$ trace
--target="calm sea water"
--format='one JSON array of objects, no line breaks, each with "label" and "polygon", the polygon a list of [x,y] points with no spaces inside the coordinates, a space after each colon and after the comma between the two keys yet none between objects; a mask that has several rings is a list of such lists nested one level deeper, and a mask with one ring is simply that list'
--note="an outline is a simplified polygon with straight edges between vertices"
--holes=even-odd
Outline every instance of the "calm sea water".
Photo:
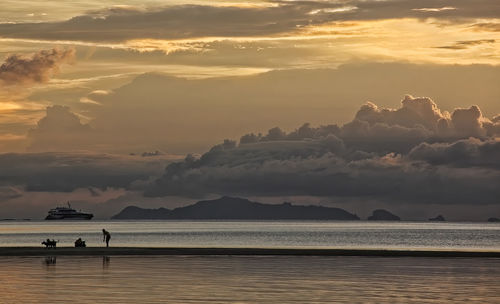
[{"label": "calm sea water", "polygon": [[473,259],[336,257],[249,257],[150,256],[146,257],[72,257],[42,258],[0,257],[0,303],[10,304],[27,303],[199,303],[483,303],[500,303],[500,259],[477,258]]},{"label": "calm sea water", "polygon": [[[0,303],[207,303],[500,303],[500,258],[430,258],[340,257],[260,256],[145,256],[79,257],[60,256],[56,257],[0,257]],[[103,246],[101,229],[105,228],[112,233],[111,246],[260,247],[284,248],[289,247],[382,248],[487,249],[500,250],[500,225],[491,223],[356,222],[284,221],[279,222],[257,221],[116,221],[44,222],[0,222],[0,246],[39,246],[41,240],[48,238],[59,239],[62,246],[71,246],[76,238],[81,237],[91,246]]]},{"label": "calm sea water", "polygon": [[500,250],[500,223],[459,223],[445,222],[441,223],[421,222],[373,222],[355,221],[349,222],[337,221],[56,221],[40,221],[14,222],[0,222],[0,246],[39,246],[41,241],[47,238],[59,240],[59,246],[71,246],[79,236],[86,240],[88,246],[102,246],[102,227],[112,233],[111,246],[178,247],[261,247],[278,248],[301,247],[342,248],[445,249],[475,249]]}]

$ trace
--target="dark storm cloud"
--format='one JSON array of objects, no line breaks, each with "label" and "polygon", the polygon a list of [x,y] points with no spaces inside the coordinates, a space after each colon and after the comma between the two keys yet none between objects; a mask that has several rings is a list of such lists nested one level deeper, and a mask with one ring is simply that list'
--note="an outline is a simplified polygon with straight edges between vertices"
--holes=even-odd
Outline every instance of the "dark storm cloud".
[{"label": "dark storm cloud", "polygon": [[500,145],[497,138],[484,136],[467,139],[471,128],[483,134],[483,122],[494,125],[498,123],[485,119],[478,108],[456,109],[451,115],[441,111],[431,99],[405,96],[399,109],[380,108],[371,103],[362,106],[353,121],[341,127],[327,126],[314,128],[306,124],[289,134],[276,127],[265,134],[248,134],[243,136],[238,147],[235,142],[227,141],[214,147],[199,158],[187,157],[185,161],[169,165],[161,178],[156,181],[145,194],[149,196],[177,195],[202,196],[209,194],[261,195],[292,195],[350,197],[380,200],[444,204],[466,204],[472,201],[485,204],[495,204],[500,191],[498,185],[500,181]]},{"label": "dark storm cloud", "polygon": [[298,26],[310,24],[310,20],[319,19],[308,15],[311,10],[324,5],[313,3],[306,3],[302,4],[287,4],[276,7],[253,8],[249,7],[224,7],[193,5],[187,5],[171,6],[160,9],[152,9],[148,11],[132,11],[116,13],[111,11],[106,11],[101,14],[96,13],[75,17],[65,22],[37,24],[0,25],[0,35],[6,37],[13,37],[55,39],[95,41],[118,41],[145,38],[172,39],[211,36],[250,36],[274,34],[293,30]]},{"label": "dark storm cloud", "polygon": [[500,181],[500,171],[490,168],[437,166],[421,161],[411,161],[393,154],[380,157],[360,152],[351,152],[362,156],[357,160],[348,160],[329,152],[321,153],[319,149],[304,156],[304,149],[292,150],[285,144],[281,151],[274,147],[280,143],[266,143],[252,144],[233,150],[213,151],[204,155],[204,159],[196,160],[189,159],[182,163],[168,166],[164,176],[145,194],[151,196],[175,195],[196,196],[204,196],[208,194],[263,195],[293,195],[370,198],[378,200],[397,200],[417,203],[422,201],[443,204],[465,204],[471,201],[479,201],[483,203],[495,203],[500,191],[497,186]]},{"label": "dark storm cloud", "polygon": [[48,50],[42,50],[30,56],[14,55],[7,57],[5,61],[0,67],[0,85],[18,85],[47,82],[53,75],[57,73],[61,64],[68,62],[74,59],[75,53],[75,49],[61,49],[56,48]]},{"label": "dark storm cloud", "polygon": [[26,24],[0,24],[0,37],[27,38],[60,40],[107,41],[119,41],[144,38],[163,39],[173,39],[212,36],[260,36],[291,32],[302,26],[327,23],[331,21],[392,19],[409,17],[421,19],[432,18],[454,21],[473,18],[498,18],[500,11],[500,3],[495,0],[479,0],[475,1],[459,0],[424,0],[416,2],[412,0],[384,1],[373,1],[350,0],[345,1],[280,1],[270,2],[276,6],[260,7],[244,7],[189,5],[179,5],[145,10],[112,8],[79,16],[63,22]]},{"label": "dark storm cloud", "polygon": [[159,174],[167,161],[149,158],[121,156],[102,154],[80,153],[9,153],[0,155],[0,192],[0,196],[13,195],[20,195],[20,189],[27,191],[58,192],[70,192],[80,188],[96,188],[100,189],[113,188],[130,188],[131,184],[140,180],[146,180]]},{"label": "dark storm cloud", "polygon": [[425,161],[433,165],[441,165],[445,164],[460,167],[477,167],[494,168],[500,171],[500,141],[496,140],[488,140],[482,141],[476,138],[471,138],[449,143],[422,143],[412,149],[408,155],[410,159]]},{"label": "dark storm cloud", "polygon": [[[29,131],[28,136],[30,142],[29,151],[43,151],[39,153],[18,153],[0,154],[0,197],[17,194],[11,189],[20,189],[31,192],[71,192],[78,189],[88,189],[92,196],[98,195],[97,189],[104,190],[108,188],[121,189],[129,189],[131,185],[160,175],[163,168],[173,156],[158,151],[143,154],[123,156],[110,154],[98,154],[84,151],[91,151],[89,144],[98,133],[87,124],[81,123],[80,118],[71,111],[69,107],[56,105],[47,108],[46,116],[39,120],[37,126]],[[75,151],[73,152],[51,152],[49,151]]]}]

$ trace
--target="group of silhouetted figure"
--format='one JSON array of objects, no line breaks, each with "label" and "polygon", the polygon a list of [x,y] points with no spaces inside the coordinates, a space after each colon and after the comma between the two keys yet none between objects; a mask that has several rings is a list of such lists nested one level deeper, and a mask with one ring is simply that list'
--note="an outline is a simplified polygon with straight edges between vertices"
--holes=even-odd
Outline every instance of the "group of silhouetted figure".
[{"label": "group of silhouetted figure", "polygon": [[57,242],[59,241],[51,240],[48,238],[46,240],[41,242],[41,244],[46,246],[46,248],[55,248],[57,246]]},{"label": "group of silhouetted figure", "polygon": [[[46,246],[46,248],[56,248],[57,244],[60,241],[57,241],[53,239],[52,240],[48,238],[44,241],[41,242],[41,244]],[[106,247],[109,247],[109,242],[111,238],[111,234],[106,230],[102,228],[103,238],[103,242],[107,243],[106,244]],[[86,247],[86,243],[82,238],[78,238],[74,243],[75,248],[76,247]]]}]

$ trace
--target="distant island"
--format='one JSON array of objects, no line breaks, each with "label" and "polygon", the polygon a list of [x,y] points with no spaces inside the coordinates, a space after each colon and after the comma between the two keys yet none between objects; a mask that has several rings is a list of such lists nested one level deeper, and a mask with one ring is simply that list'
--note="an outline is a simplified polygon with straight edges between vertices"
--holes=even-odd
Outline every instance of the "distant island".
[{"label": "distant island", "polygon": [[441,215],[439,215],[433,218],[429,218],[429,221],[446,221],[445,218]]},{"label": "distant island", "polygon": [[146,209],[134,206],[129,206],[125,208],[120,212],[112,217],[112,219],[156,219],[177,220],[181,219],[214,220],[359,220],[360,218],[355,214],[350,213],[343,209],[311,205],[293,205],[287,202],[280,204],[265,204],[251,201],[241,198],[224,196],[218,199],[200,201],[194,204],[188,206],[176,208],[172,210],[164,208],[154,209]]},{"label": "distant island", "polygon": [[378,209],[373,211],[372,215],[367,218],[367,220],[380,221],[399,221],[401,220],[399,216],[395,215],[388,211],[383,209]]}]

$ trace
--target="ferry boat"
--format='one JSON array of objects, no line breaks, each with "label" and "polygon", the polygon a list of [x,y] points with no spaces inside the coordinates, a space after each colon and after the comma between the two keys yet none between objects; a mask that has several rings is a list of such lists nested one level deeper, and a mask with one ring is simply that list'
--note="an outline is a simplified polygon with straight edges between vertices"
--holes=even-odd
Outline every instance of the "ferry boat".
[{"label": "ferry boat", "polygon": [[49,210],[48,214],[45,220],[90,220],[93,216],[93,214],[88,213],[84,213],[80,211],[76,211],[75,209],[72,209],[70,204],[68,201],[68,207],[57,207]]}]

